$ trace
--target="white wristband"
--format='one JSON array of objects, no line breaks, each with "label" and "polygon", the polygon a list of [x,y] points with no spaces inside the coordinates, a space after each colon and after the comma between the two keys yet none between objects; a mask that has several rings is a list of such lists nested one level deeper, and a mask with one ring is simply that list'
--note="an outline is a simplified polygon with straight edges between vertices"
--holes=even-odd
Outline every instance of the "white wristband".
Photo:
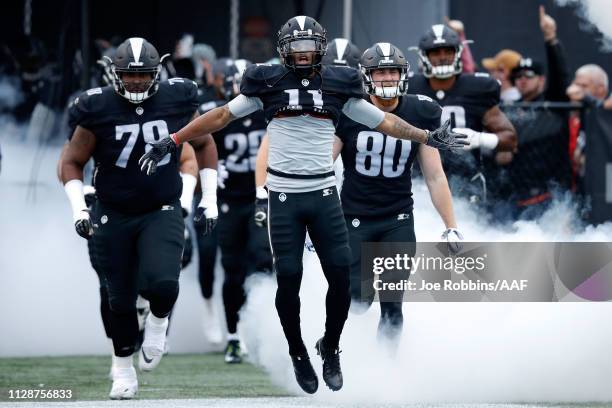
[{"label": "white wristband", "polygon": [[72,179],[65,183],[64,188],[71,205],[73,214],[73,219],[75,222],[82,217],[81,213],[88,209],[84,197],[83,186],[83,182],[78,179]]},{"label": "white wristband", "polygon": [[256,198],[259,199],[267,199],[268,197],[268,193],[266,189],[262,186],[258,186],[256,189]]},{"label": "white wristband", "polygon": [[199,171],[202,189],[202,197],[201,204],[205,204],[209,205],[216,204],[217,176],[218,173],[216,169],[204,168]]},{"label": "white wristband", "polygon": [[182,193],[180,199],[181,204],[182,208],[186,210],[189,215],[192,211],[192,207],[194,192],[197,182],[197,178],[190,174],[185,173],[181,173],[181,175],[183,186]]},{"label": "white wristband", "polygon": [[495,149],[498,144],[499,140],[499,137],[494,133],[481,132],[480,137],[480,145],[481,149],[486,150],[491,150]]}]

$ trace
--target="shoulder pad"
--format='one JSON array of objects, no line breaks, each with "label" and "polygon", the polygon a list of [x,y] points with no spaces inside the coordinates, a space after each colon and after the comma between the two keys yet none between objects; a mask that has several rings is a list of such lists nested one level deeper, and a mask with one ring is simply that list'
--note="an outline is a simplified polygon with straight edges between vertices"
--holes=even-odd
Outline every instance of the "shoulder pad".
[{"label": "shoulder pad", "polygon": [[241,83],[240,92],[247,96],[254,96],[270,87],[274,82],[289,70],[282,65],[278,64],[255,64],[248,67],[247,68],[243,76]]},{"label": "shoulder pad", "polygon": [[172,99],[188,103],[197,103],[198,93],[198,86],[193,80],[177,77],[159,82],[159,91],[166,91],[174,96]]},{"label": "shoulder pad", "polygon": [[501,85],[498,80],[491,77],[485,73],[479,73],[475,74],[461,74],[462,79],[465,84],[465,88],[463,92],[471,94],[476,94],[482,97],[485,104],[489,106],[493,106],[499,104],[500,101]]},{"label": "shoulder pad", "polygon": [[412,95],[405,95],[404,98],[409,98],[408,102],[414,105],[416,111],[421,118],[426,121],[431,121],[435,122],[436,126],[434,127],[439,127],[442,109],[438,103],[429,97],[424,95],[418,94]]},{"label": "shoulder pad", "polygon": [[109,98],[115,96],[115,91],[110,85],[102,88],[93,88],[83,92],[79,95],[70,103],[68,119],[70,128],[74,129],[79,125],[86,127],[90,126],[93,122],[95,116],[104,111],[108,105]]},{"label": "shoulder pad", "polygon": [[321,71],[323,89],[331,92],[343,94],[349,97],[362,98],[364,93],[361,74],[357,69],[346,66],[342,66],[324,65]]}]

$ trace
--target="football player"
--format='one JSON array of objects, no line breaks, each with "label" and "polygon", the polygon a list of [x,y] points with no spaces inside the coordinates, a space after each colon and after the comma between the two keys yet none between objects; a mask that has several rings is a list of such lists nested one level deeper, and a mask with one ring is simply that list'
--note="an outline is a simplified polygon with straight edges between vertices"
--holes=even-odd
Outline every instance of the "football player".
[{"label": "football player", "polygon": [[[60,163],[60,175],[72,208],[76,232],[88,240],[95,234],[92,246],[97,265],[105,281],[110,305],[110,325],[116,363],[110,395],[112,399],[132,398],[138,390],[138,382],[132,359],[138,334],[136,299],[141,284],[145,284],[151,311],[146,319],[144,339],[140,353],[139,367],[143,370],[151,370],[158,365],[164,351],[169,314],[178,296],[178,281],[184,242],[184,222],[179,198],[182,188],[178,167],[179,149],[167,154],[159,162],[159,171],[154,177],[145,177],[138,169],[137,160],[145,151],[147,143],[163,139],[189,122],[197,109],[197,87],[192,81],[176,78],[160,82],[161,59],[154,46],[142,38],[129,38],[116,49],[111,69],[114,77],[114,86],[92,89],[81,94],[74,103],[70,115],[74,132]],[[207,169],[203,197],[196,211],[199,216],[197,220],[212,229],[216,221],[216,181],[217,153],[212,135],[205,135],[199,154],[204,157]],[[92,213],[88,212],[83,193],[83,167],[92,156],[97,164],[93,178],[98,200]]]},{"label": "football player", "polygon": [[328,45],[327,53],[322,57],[322,65],[330,65],[349,66],[354,68],[358,68],[361,55],[360,49],[350,41],[344,38],[334,38]]},{"label": "football player", "polygon": [[[223,297],[228,333],[228,341],[225,351],[225,362],[230,363],[242,363],[241,345],[237,329],[239,318],[239,311],[245,301],[243,285],[248,272],[271,270],[272,263],[266,231],[256,227],[254,222],[255,198],[255,157],[266,129],[266,121],[263,111],[257,111],[231,123],[222,129],[212,134],[217,146],[220,162],[224,163],[227,175],[218,191],[220,215],[217,230],[221,252],[221,261],[225,274],[223,286]],[[245,60],[227,60],[224,66],[223,79],[217,92],[224,96],[226,103],[240,93],[240,84],[245,70],[251,63]]]},{"label": "football player", "polygon": [[[418,52],[422,66],[422,74],[417,74],[410,78],[409,93],[427,95],[442,106],[441,122],[452,119],[453,130],[466,135],[471,143],[463,148],[469,150],[461,154],[442,154],[443,163],[453,191],[469,197],[473,201],[486,201],[486,191],[482,157],[487,157],[488,165],[494,166],[494,155],[498,152],[513,152],[517,145],[516,131],[499,107],[500,95],[500,84],[486,73],[463,74],[461,59],[463,44],[456,32],[447,26],[438,23],[429,28],[419,41]],[[503,159],[503,153],[497,159]]]},{"label": "football player", "polygon": [[351,259],[346,225],[335,186],[332,155],[335,127],[341,113],[369,127],[398,138],[417,141],[439,148],[449,149],[460,148],[465,144],[464,136],[452,132],[447,124],[432,132],[415,127],[393,114],[384,112],[362,99],[362,84],[359,72],[351,67],[321,66],[321,59],[327,49],[326,30],[312,17],[299,16],[289,19],[278,32],[278,50],[282,61],[281,65],[260,64],[249,67],[244,74],[241,85],[241,94],[222,107],[215,108],[171,136],[156,143],[140,160],[142,171],[154,175],[157,166],[165,155],[175,151],[181,143],[224,128],[233,120],[263,109],[268,120],[269,152],[267,185],[270,191],[268,214],[268,228],[278,286],[275,303],[287,339],[297,381],[304,391],[314,394],[318,387],[318,379],[312,367],[301,335],[299,290],[302,276],[302,258],[305,234],[308,229],[329,285],[326,300],[325,334],[315,345],[323,360],[323,378],[329,389],[338,390],[343,386],[339,355],[339,340],[350,306],[349,276]]},{"label": "football player", "polygon": [[[462,237],[457,229],[450,192],[438,151],[432,147],[406,140],[400,140],[369,128],[342,115],[335,134],[334,157],[341,153],[344,165],[344,177],[341,194],[341,202],[347,225],[352,256],[351,267],[351,294],[354,305],[351,309],[359,312],[370,306],[375,294],[371,279],[363,281],[361,274],[361,243],[366,242],[415,242],[411,172],[413,162],[418,159],[433,203],[446,227],[442,235],[454,250]],[[421,95],[404,95],[408,87],[408,75],[409,65],[400,49],[389,43],[377,43],[365,51],[361,58],[361,68],[368,101],[383,111],[393,113],[410,123],[425,129],[434,130],[440,125],[441,107],[428,97]],[[393,346],[398,344],[403,322],[402,299],[385,300],[381,295],[381,315],[377,332]],[[395,275],[393,279],[408,279],[409,271],[403,276]]]}]

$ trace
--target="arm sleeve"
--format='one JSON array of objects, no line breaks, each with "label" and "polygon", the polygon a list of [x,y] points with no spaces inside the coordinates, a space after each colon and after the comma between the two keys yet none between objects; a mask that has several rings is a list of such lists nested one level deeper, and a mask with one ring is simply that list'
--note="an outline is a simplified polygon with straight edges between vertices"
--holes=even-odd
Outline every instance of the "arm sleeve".
[{"label": "arm sleeve", "polygon": [[234,117],[243,117],[258,110],[263,109],[263,104],[261,100],[257,97],[252,97],[246,96],[241,94],[236,97],[229,102],[228,101],[228,106],[231,113]]},{"label": "arm sleeve", "polygon": [[384,119],[385,113],[373,105],[362,99],[358,98],[350,98],[344,105],[342,110],[345,115],[351,119],[373,129],[380,125]]},{"label": "arm sleeve", "polygon": [[558,40],[554,43],[546,43],[546,51],[548,68],[547,83],[545,94],[546,100],[553,101],[567,101],[566,89],[569,84],[569,75],[565,52],[561,43]]}]

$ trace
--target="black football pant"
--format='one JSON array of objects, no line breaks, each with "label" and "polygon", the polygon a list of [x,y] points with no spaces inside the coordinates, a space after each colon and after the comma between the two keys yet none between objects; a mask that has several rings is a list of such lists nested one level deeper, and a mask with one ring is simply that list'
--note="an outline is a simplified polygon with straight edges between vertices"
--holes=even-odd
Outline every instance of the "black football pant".
[{"label": "black football pant", "polygon": [[96,267],[103,279],[103,285],[107,290],[110,312],[109,327],[112,338],[116,356],[122,357],[133,354],[138,337],[138,327],[136,305],[137,296],[140,290],[150,302],[151,313],[160,318],[168,316],[178,296],[179,288],[179,277],[184,240],[184,224],[180,203],[177,201],[158,210],[142,214],[125,214],[112,209],[97,201],[93,208],[92,219],[97,226],[91,244],[91,251],[96,263]]},{"label": "black football pant", "polygon": [[303,270],[302,260],[305,236],[307,228],[320,260],[323,271],[329,285],[326,297],[326,316],[324,341],[327,347],[337,348],[350,305],[349,277],[351,257],[346,226],[336,187],[302,193],[289,193],[269,192],[269,220],[268,225],[275,271],[277,275],[278,288],[276,295],[276,307],[289,347],[289,354],[294,355],[302,355],[307,352],[302,339],[300,325],[300,302],[299,293]]},{"label": "black football pant", "polygon": [[[213,296],[214,276],[216,260],[218,244],[218,237],[217,228],[213,229],[213,231],[204,236],[204,227],[199,227],[195,226],[195,229],[197,236],[199,267],[198,277],[202,294],[205,299],[209,299]],[[196,193],[194,196],[194,211],[201,199],[201,193]]]},{"label": "black football pant", "polygon": [[[375,290],[373,286],[373,277],[364,278],[361,271],[362,253],[361,244],[367,242],[416,242],[414,227],[414,221],[412,211],[378,217],[367,217],[346,216],[346,222],[349,233],[349,240],[352,254],[350,283],[351,291],[351,296],[355,311],[363,311],[372,304],[375,294]],[[393,339],[398,338],[401,333],[403,324],[402,301],[380,301],[381,315],[378,329],[380,334]],[[380,275],[383,282],[388,278],[393,281],[410,278],[409,272],[405,273],[384,274]],[[412,245],[407,247],[410,251],[409,256],[414,256],[416,247]]]},{"label": "black football pant", "polygon": [[246,299],[243,285],[248,274],[257,271],[269,271],[271,267],[271,257],[266,230],[255,225],[254,218],[254,200],[249,197],[245,199],[219,199],[219,217],[217,227],[219,243],[221,250],[221,261],[225,276],[223,286],[223,298],[227,327],[230,334],[236,333],[239,316],[239,311]]}]

